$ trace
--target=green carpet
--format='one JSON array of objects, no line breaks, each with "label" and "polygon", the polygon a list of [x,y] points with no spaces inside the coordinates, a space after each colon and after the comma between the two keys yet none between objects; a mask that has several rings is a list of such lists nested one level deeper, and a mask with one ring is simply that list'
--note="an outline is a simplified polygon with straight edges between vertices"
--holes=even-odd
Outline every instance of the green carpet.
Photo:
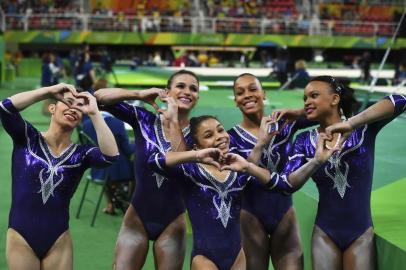
[{"label": "green carpet", "polygon": [[406,190],[406,178],[404,178],[399,180],[373,191],[372,194],[372,213],[375,226],[375,233],[406,252],[406,216],[405,212],[406,206],[405,194]]}]

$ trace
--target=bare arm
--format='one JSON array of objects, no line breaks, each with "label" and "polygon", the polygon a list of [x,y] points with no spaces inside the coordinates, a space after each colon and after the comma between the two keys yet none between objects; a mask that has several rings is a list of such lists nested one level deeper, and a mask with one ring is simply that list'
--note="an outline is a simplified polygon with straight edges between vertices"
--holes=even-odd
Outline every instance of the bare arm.
[{"label": "bare arm", "polygon": [[171,97],[162,97],[161,100],[167,103],[167,109],[165,110],[159,109],[158,111],[164,116],[165,122],[169,127],[169,139],[171,146],[171,150],[176,152],[179,151],[187,151],[187,145],[178,120],[178,107],[175,100]]},{"label": "bare arm", "polygon": [[13,105],[17,110],[21,111],[33,104],[38,102],[49,98],[53,98],[62,102],[70,106],[64,98],[64,93],[71,92],[74,97],[77,93],[75,87],[72,85],[61,83],[60,84],[48,87],[45,87],[34,90],[19,93],[10,97],[10,99]]},{"label": "bare arm", "polygon": [[331,137],[323,133],[320,133],[317,144],[316,149],[315,157],[307,162],[303,164],[304,156],[300,150],[300,146],[298,146],[298,150],[295,155],[297,155],[296,159],[292,156],[293,159],[287,164],[287,168],[292,167],[292,172],[288,172],[283,174],[279,174],[275,172],[272,173],[269,181],[266,185],[271,189],[275,188],[275,189],[286,192],[291,193],[301,188],[306,182],[320,167],[323,163],[327,161],[334,152],[338,150],[338,147],[329,150],[326,146],[326,140],[331,140]]},{"label": "bare arm", "polygon": [[385,99],[383,99],[368,108],[360,113],[348,119],[349,124],[355,129],[364,125],[384,119],[391,117],[394,113],[394,107],[393,103],[389,100]]},{"label": "bare arm", "polygon": [[164,97],[167,95],[163,89],[155,88],[148,89],[144,90],[129,90],[118,88],[105,88],[99,90],[95,92],[95,96],[98,102],[107,105],[115,104],[115,103],[126,100],[141,100],[149,104],[157,111],[159,110],[159,106],[155,102],[156,98],[160,97]]},{"label": "bare arm", "polygon": [[323,133],[320,133],[318,139],[316,150],[315,157],[313,158],[303,165],[297,170],[288,175],[288,181],[291,186],[291,188],[295,191],[301,188],[312,175],[319,169],[321,165],[329,159],[334,152],[339,150],[339,146],[330,150],[326,146],[326,141],[331,140],[331,136],[329,136]]},{"label": "bare arm", "polygon": [[246,160],[242,157],[237,154],[232,153],[228,153],[225,158],[225,165],[222,166],[222,170],[229,170],[248,173],[249,174],[253,176],[257,179],[263,184],[267,184],[270,180],[271,179],[271,175],[269,171],[256,165],[253,163]]},{"label": "bare arm", "polygon": [[113,134],[110,129],[107,125],[98,109],[97,105],[96,100],[89,92],[78,93],[77,97],[80,97],[86,100],[86,102],[83,106],[75,107],[88,115],[92,122],[96,132],[98,144],[101,152],[107,156],[115,156],[119,155],[118,148]]},{"label": "bare arm", "polygon": [[346,121],[339,123],[331,125],[332,126],[327,127],[325,131],[327,135],[331,135],[334,133],[342,133],[343,135],[340,141],[341,146],[350,135],[353,130],[364,125],[384,119],[391,117],[394,114],[395,108],[393,104],[390,100],[384,99],[367,108],[367,109],[362,112],[350,118]]},{"label": "bare arm", "polygon": [[193,151],[174,152],[170,151],[165,154],[165,162],[168,167],[172,167],[182,163],[194,162],[195,163],[201,163],[213,165],[220,169],[220,165],[219,165],[218,161],[221,155],[219,149],[215,148],[206,148],[208,149],[197,150],[199,151],[191,150]]},{"label": "bare arm", "polygon": [[319,168],[322,164],[321,162],[314,158],[313,158],[303,165],[297,170],[292,173],[288,176],[288,181],[294,191],[299,190],[307,181]]}]

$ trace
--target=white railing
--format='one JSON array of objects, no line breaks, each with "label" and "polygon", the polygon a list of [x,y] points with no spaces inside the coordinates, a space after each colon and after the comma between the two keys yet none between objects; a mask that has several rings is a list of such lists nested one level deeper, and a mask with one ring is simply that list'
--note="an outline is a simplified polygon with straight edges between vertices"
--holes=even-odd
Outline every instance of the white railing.
[{"label": "white railing", "polygon": [[299,20],[293,17],[288,17],[285,19],[278,19],[224,18],[174,17],[127,16],[125,15],[97,15],[73,13],[69,14],[42,14],[4,15],[3,26],[3,30],[58,30],[81,31],[113,31],[136,32],[174,32],[209,33],[239,33],[262,34],[298,34],[321,35],[346,35],[369,36],[391,36],[396,28],[396,23],[366,22],[331,20],[325,21]]}]

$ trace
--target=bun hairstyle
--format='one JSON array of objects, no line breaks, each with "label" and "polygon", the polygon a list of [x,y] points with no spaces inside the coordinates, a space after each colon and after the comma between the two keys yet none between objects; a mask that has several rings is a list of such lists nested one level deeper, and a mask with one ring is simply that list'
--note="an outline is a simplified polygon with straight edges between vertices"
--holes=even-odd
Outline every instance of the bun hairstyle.
[{"label": "bun hairstyle", "polygon": [[195,78],[198,83],[199,84],[200,84],[199,79],[196,74],[190,71],[186,70],[179,70],[171,75],[167,82],[166,88],[169,89],[171,89],[173,81],[176,76],[183,75],[189,75]]},{"label": "bun hairstyle", "polygon": [[261,89],[263,89],[261,81],[254,75],[250,73],[243,73],[239,75],[234,79],[233,86],[233,90],[235,90],[237,80],[241,78],[242,77],[247,76],[251,76],[255,78],[259,83],[261,87]]},{"label": "bun hairstyle", "polygon": [[198,143],[197,132],[197,131],[201,124],[202,123],[210,119],[213,119],[219,121],[215,116],[209,115],[203,115],[196,117],[192,117],[190,120],[190,133],[192,137],[194,145]]},{"label": "bun hairstyle", "polygon": [[353,89],[345,85],[340,82],[335,78],[331,76],[318,76],[310,80],[309,83],[315,81],[319,81],[327,83],[330,87],[332,91],[340,96],[340,101],[338,105],[340,110],[339,113],[343,113],[346,118],[353,116],[359,110],[360,105],[355,96]]}]

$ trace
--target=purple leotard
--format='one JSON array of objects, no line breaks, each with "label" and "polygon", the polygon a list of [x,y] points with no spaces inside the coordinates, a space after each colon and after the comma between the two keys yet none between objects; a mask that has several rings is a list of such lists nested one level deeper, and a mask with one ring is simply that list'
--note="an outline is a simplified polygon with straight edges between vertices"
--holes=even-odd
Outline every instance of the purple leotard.
[{"label": "purple leotard", "polygon": [[0,104],[0,115],[4,128],[11,137],[13,141],[12,168],[12,203],[9,218],[9,227],[18,232],[28,243],[39,259],[43,259],[56,241],[69,227],[69,208],[70,200],[76,189],[85,170],[90,167],[102,167],[110,165],[116,158],[103,155],[98,147],[72,144],[68,147],[58,156],[53,155],[40,132],[22,118],[18,111],[9,99],[5,99]]},{"label": "purple leotard", "polygon": [[[166,227],[185,211],[185,207],[177,184],[167,184],[168,179],[156,172],[152,172],[147,165],[148,159],[151,153],[158,151],[166,152],[171,149],[170,143],[165,137],[163,130],[162,121],[158,114],[155,114],[141,107],[133,106],[122,102],[112,106],[105,106],[104,109],[111,113],[117,118],[131,125],[133,129],[135,137],[135,175],[136,185],[134,194],[132,200],[132,205],[138,214],[147,232],[149,239],[156,240]],[[184,128],[183,133],[187,142],[190,142],[189,128]]]},{"label": "purple leotard", "polygon": [[[382,127],[406,110],[406,97],[399,95],[392,95],[384,99],[391,100],[395,107],[395,113],[391,118],[375,122],[361,127],[355,130],[346,141],[341,152],[335,154],[312,175],[319,191],[319,200],[316,221],[316,225],[327,234],[343,252],[372,225],[370,201],[373,173],[375,142],[376,136]],[[272,173],[272,177],[268,186],[284,192],[294,192],[287,180],[289,174],[297,170],[310,159],[314,158],[318,134],[317,129],[301,133],[297,136],[292,153],[290,154],[288,163],[283,174]]]},{"label": "purple leotard", "polygon": [[[292,200],[291,196],[279,193],[267,191],[261,184],[256,181],[251,181],[244,192],[242,208],[257,217],[264,227],[267,233],[271,235],[286,213],[292,206]],[[316,122],[311,122],[305,119],[300,119],[286,125],[279,134],[274,137],[269,145],[263,152],[261,160],[262,166],[276,172],[282,172],[283,168],[287,161],[288,154],[292,147],[292,138],[296,131],[314,125]],[[257,142],[257,138],[239,125],[237,125],[228,131],[231,141],[231,150],[235,151],[242,156],[247,158]],[[279,125],[283,125],[283,121],[279,121]],[[263,207],[270,204],[273,207]]]},{"label": "purple leotard", "polygon": [[192,226],[193,234],[193,249],[191,259],[197,255],[202,255],[210,259],[221,270],[226,270],[230,269],[239,253],[241,248],[240,225],[241,196],[244,188],[251,179],[249,175],[243,173],[231,172],[223,183],[219,181],[207,170],[199,164],[189,163],[170,168],[165,165],[165,156],[161,153],[151,155],[149,161],[149,165],[153,170],[177,180],[167,184],[180,183],[183,197],[188,211]]}]

